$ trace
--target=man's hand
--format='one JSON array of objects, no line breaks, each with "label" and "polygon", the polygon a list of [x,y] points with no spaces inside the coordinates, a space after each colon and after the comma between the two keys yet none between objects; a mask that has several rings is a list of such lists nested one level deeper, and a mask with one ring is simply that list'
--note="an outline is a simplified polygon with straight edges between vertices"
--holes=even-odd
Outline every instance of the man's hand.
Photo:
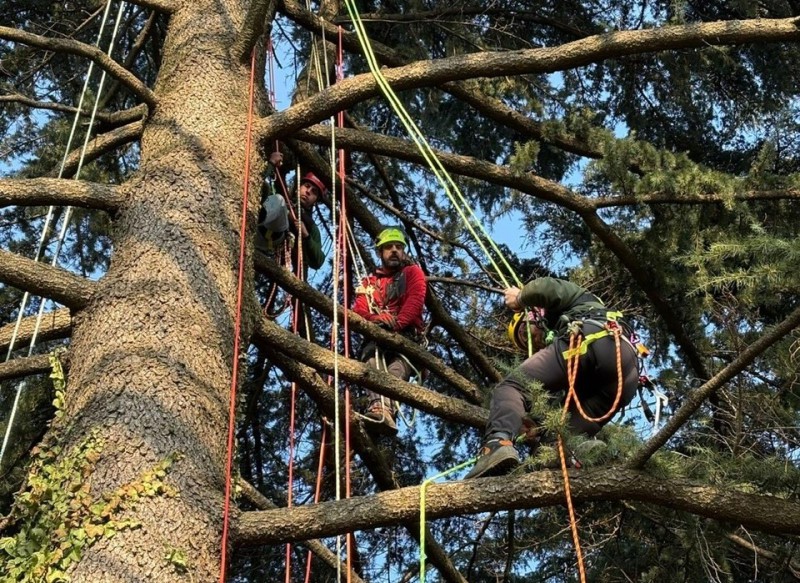
[{"label": "man's hand", "polygon": [[271,154],[269,160],[270,164],[277,168],[281,166],[283,161],[283,155],[280,151],[276,151]]},{"label": "man's hand", "polygon": [[510,287],[504,290],[505,301],[505,305],[510,309],[515,312],[522,311],[523,307],[520,302],[519,298],[521,291],[519,288],[514,286],[515,287]]},{"label": "man's hand", "polygon": [[382,312],[376,316],[373,322],[377,324],[381,327],[391,331],[395,331],[397,327],[397,322],[395,316],[389,312]]}]

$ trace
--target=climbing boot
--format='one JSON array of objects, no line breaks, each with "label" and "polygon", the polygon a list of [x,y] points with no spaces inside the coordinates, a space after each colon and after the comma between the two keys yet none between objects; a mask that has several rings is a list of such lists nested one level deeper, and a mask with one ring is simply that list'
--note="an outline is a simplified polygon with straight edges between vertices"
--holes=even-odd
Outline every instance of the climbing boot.
[{"label": "climbing boot", "polygon": [[495,438],[485,442],[475,465],[472,469],[464,478],[467,479],[489,476],[497,476],[506,474],[518,466],[520,462],[519,456],[511,441],[512,440]]},{"label": "climbing boot", "polygon": [[369,409],[364,415],[370,423],[367,426],[367,430],[379,435],[384,435],[393,436],[397,434],[398,429],[395,420],[393,411],[391,407],[384,404],[379,400],[371,402]]}]

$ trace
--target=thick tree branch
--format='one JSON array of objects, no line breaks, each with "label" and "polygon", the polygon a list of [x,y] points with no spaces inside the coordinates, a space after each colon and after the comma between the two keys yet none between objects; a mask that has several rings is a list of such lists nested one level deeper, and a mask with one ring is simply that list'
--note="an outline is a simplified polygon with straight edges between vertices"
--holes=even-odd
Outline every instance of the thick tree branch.
[{"label": "thick tree branch", "polygon": [[58,302],[74,310],[85,307],[94,292],[96,284],[62,269],[28,259],[4,250],[0,250],[0,281],[9,285]]},{"label": "thick tree branch", "polygon": [[114,214],[124,199],[118,193],[117,186],[74,180],[47,178],[35,178],[33,179],[0,179],[0,207],[12,205],[21,206],[50,205],[64,205],[103,210]]},{"label": "thick tree branch", "polygon": [[27,357],[15,358],[4,362],[0,362],[0,381],[15,379],[48,372],[51,370],[48,354]]},{"label": "thick tree branch", "polygon": [[[141,137],[145,122],[141,119],[97,136],[89,141],[84,157],[85,164],[118,147],[137,140]],[[68,155],[62,176],[70,176],[76,173],[81,156],[81,148],[77,148]],[[48,174],[52,177],[57,177],[59,173],[59,168],[55,168]]]},{"label": "thick tree branch", "polygon": [[[437,87],[463,101],[491,120],[510,128],[519,133],[578,155],[598,159],[604,156],[602,151],[573,136],[567,135],[554,135],[546,130],[545,124],[535,120],[509,107],[498,99],[488,96],[476,89],[476,84],[470,81],[442,83]],[[283,4],[287,15],[299,24],[313,31],[325,29],[326,34],[334,35],[338,32],[336,25],[321,18],[312,12],[305,10],[300,3],[291,0],[284,0]],[[372,47],[379,62],[383,65],[396,67],[409,64],[398,52],[383,44],[372,41]],[[343,47],[349,51],[358,53],[362,50],[356,33],[345,32],[342,37]],[[631,170],[638,173],[641,169],[633,162]],[[578,31],[573,31],[578,36],[586,36]]]},{"label": "thick tree branch", "polygon": [[[387,348],[404,354],[452,386],[474,403],[482,403],[482,397],[472,383],[451,369],[425,349],[398,334],[391,333],[365,320],[351,311],[348,311],[349,325],[354,332],[365,335],[378,341]],[[332,319],[332,306],[329,298],[290,274],[262,256],[256,253],[255,260],[257,269],[269,277],[294,296],[303,298],[303,302]],[[342,306],[337,306],[340,321],[344,320],[344,310]]]},{"label": "thick tree branch", "polygon": [[[429,412],[446,419],[483,429],[489,413],[484,409],[451,397],[447,397],[433,391],[408,383],[364,363],[340,356],[336,364],[340,378],[357,385],[371,389],[379,393],[412,405],[418,409]],[[317,370],[333,374],[335,369],[333,355],[330,351],[310,343],[291,333],[269,320],[263,319],[257,324],[255,342],[269,348],[271,352],[279,351],[293,359]]]},{"label": "thick tree branch", "polygon": [[[336,555],[318,540],[308,540],[302,544],[322,561],[335,571],[340,568],[343,573],[347,573],[346,566],[339,561]],[[254,506],[260,510],[272,510],[280,507],[275,504],[260,492],[252,485],[241,478],[238,483],[244,497]],[[353,570],[348,574],[348,579],[356,583],[366,583]]]},{"label": "thick tree branch", "polygon": [[267,23],[271,23],[275,16],[277,8],[277,0],[253,0],[250,4],[242,28],[239,32],[233,51],[240,61],[245,62],[249,59],[251,53],[258,40],[264,33],[267,28]]},{"label": "thick tree branch", "polygon": [[705,400],[726,383],[743,370],[768,348],[783,338],[800,325],[800,308],[797,308],[782,322],[764,334],[756,341],[751,344],[732,362],[697,389],[689,394],[685,402],[669,419],[662,429],[631,457],[627,464],[628,468],[637,469],[642,468],[650,457],[670,439],[702,405]]},{"label": "thick tree branch", "polygon": [[[39,327],[37,340],[44,341],[68,337],[71,331],[71,324],[72,320],[69,309],[61,308],[51,312],[45,313]],[[16,334],[15,348],[19,348],[28,345],[36,327],[36,316],[22,318]],[[6,354],[14,334],[17,322],[13,322],[0,328],[0,354]]]},{"label": "thick tree branch", "polygon": [[[388,83],[394,90],[406,90],[458,80],[509,75],[550,73],[575,68],[604,60],[645,53],[712,46],[745,44],[758,41],[769,42],[800,40],[799,18],[792,17],[784,19],[758,19],[692,24],[644,30],[624,31],[592,36],[556,47],[492,53],[484,52],[415,63],[382,71]],[[372,97],[378,95],[379,89],[371,74],[363,74],[345,80],[300,103],[260,121],[257,132],[261,140],[290,134]]]},{"label": "thick tree branch", "polygon": [[[570,488],[574,502],[621,500],[637,500],[774,534],[800,534],[800,504],[772,496],[764,496],[740,492],[728,487],[716,487],[684,481],[671,481],[629,469],[614,467],[606,469],[570,471]],[[402,521],[419,521],[419,487],[408,488],[340,501],[268,511],[244,513],[237,522],[235,537],[240,545],[276,544],[305,538],[333,536],[352,530],[372,529]],[[429,519],[500,510],[540,508],[564,504],[564,482],[559,471],[538,471],[518,477],[487,478],[430,485],[426,492],[426,514]]]},{"label": "thick tree branch", "polygon": [[85,57],[90,59],[112,76],[124,84],[138,97],[152,108],[156,106],[156,98],[154,93],[141,81],[137,77],[120,65],[99,48],[69,39],[48,38],[5,26],[0,26],[0,38],[53,52],[61,52]]}]

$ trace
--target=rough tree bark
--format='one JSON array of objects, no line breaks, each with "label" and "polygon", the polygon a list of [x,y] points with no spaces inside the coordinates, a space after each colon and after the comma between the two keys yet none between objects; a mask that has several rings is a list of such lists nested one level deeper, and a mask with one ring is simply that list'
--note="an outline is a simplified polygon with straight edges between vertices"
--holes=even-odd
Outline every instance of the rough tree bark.
[{"label": "rough tree bark", "polygon": [[[132,481],[175,451],[185,456],[170,469],[168,479],[180,495],[143,498],[129,514],[143,526],[101,539],[87,551],[72,573],[75,581],[187,581],[165,558],[165,549],[182,545],[195,581],[214,581],[219,571],[229,390],[233,355],[234,326],[249,70],[230,50],[244,19],[244,3],[237,0],[197,1],[176,3],[163,51],[163,66],[153,92],[156,103],[143,127],[140,170],[118,190],[121,198],[114,235],[114,256],[89,305],[75,318],[71,351],[74,359],[67,392],[66,425],[56,425],[66,452],[95,428],[106,445],[91,477],[92,493],[100,495]],[[253,311],[246,305],[243,337],[249,336]],[[254,297],[251,290],[245,290],[245,298]]]}]

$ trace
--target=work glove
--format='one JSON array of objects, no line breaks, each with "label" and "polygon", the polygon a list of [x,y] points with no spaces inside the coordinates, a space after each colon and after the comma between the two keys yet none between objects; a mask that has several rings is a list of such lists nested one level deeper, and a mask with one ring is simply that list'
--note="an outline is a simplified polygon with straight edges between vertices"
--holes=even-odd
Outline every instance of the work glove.
[{"label": "work glove", "polygon": [[389,312],[382,312],[376,316],[373,321],[375,323],[381,327],[390,331],[395,331],[397,327],[397,322],[395,316]]}]

